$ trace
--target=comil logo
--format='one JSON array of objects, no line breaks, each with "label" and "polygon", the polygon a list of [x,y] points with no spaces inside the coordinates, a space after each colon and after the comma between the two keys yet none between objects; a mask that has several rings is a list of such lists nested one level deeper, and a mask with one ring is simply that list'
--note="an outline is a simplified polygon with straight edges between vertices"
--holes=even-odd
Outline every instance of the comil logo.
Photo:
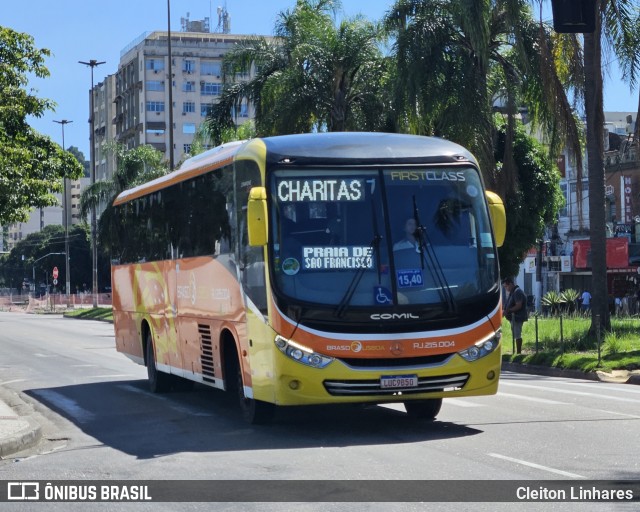
[{"label": "comil logo", "polygon": [[39,489],[39,482],[8,482],[7,495],[8,500],[22,501],[35,500],[39,500],[40,496]]}]

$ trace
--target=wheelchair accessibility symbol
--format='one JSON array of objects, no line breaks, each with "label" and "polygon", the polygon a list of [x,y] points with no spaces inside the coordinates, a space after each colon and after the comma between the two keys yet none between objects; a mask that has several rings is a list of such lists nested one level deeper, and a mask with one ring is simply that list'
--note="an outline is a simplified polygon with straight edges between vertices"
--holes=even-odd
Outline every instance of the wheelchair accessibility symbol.
[{"label": "wheelchair accessibility symbol", "polygon": [[380,305],[387,304],[392,304],[391,294],[389,290],[381,286],[375,286],[374,289],[374,295],[375,303]]}]

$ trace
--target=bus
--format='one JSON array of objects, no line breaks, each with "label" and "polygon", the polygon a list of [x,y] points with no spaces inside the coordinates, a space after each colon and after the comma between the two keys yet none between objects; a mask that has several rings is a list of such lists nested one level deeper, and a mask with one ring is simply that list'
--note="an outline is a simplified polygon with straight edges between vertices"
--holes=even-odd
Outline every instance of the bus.
[{"label": "bus", "polygon": [[146,367],[152,392],[188,387],[195,382],[237,395],[243,417],[251,423],[269,422],[277,406],[320,404],[401,402],[411,417],[434,420],[444,398],[496,394],[501,366],[501,291],[497,250],[504,240],[506,226],[504,206],[497,194],[485,190],[476,158],[461,146],[439,138],[383,133],[316,133],[261,138],[224,144],[185,161],[177,171],[121,193],[113,203],[117,220],[112,256],[113,315],[117,350]]}]

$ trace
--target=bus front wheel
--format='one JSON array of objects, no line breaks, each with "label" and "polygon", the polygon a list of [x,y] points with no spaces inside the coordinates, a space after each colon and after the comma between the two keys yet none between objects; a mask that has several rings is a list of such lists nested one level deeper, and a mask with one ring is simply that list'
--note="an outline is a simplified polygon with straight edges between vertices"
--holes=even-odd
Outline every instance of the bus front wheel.
[{"label": "bus front wheel", "polygon": [[264,424],[268,423],[272,420],[275,409],[275,405],[274,404],[246,397],[244,390],[242,374],[239,363],[237,364],[236,373],[236,390],[238,395],[240,407],[244,420],[251,424]]},{"label": "bus front wheel", "polygon": [[149,386],[152,393],[162,393],[170,390],[171,384],[171,376],[157,370],[153,346],[153,343],[149,332],[146,339],[147,371]]},{"label": "bus front wheel", "polygon": [[430,399],[404,402],[405,409],[409,416],[418,419],[434,420],[441,409],[442,399],[438,398],[439,399]]}]

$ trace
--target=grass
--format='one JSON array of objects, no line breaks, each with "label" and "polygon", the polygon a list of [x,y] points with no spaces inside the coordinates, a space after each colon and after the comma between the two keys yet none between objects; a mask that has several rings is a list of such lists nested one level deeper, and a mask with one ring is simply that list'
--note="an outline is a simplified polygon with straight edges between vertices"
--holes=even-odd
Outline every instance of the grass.
[{"label": "grass", "polygon": [[509,321],[503,320],[503,360],[510,362],[549,366],[566,369],[572,369],[590,372],[597,369],[603,371],[640,369],[640,317],[611,317],[611,332],[602,333],[600,341],[600,356],[598,352],[598,338],[589,332],[592,319],[576,315],[562,317],[562,325],[559,317],[538,317],[537,322],[537,344],[536,340],[536,320],[533,316],[523,326],[523,354],[513,354],[513,343]]},{"label": "grass", "polygon": [[99,307],[97,308],[79,308],[68,311],[64,313],[65,317],[81,319],[102,320],[102,321],[113,322],[113,312],[111,307]]}]

